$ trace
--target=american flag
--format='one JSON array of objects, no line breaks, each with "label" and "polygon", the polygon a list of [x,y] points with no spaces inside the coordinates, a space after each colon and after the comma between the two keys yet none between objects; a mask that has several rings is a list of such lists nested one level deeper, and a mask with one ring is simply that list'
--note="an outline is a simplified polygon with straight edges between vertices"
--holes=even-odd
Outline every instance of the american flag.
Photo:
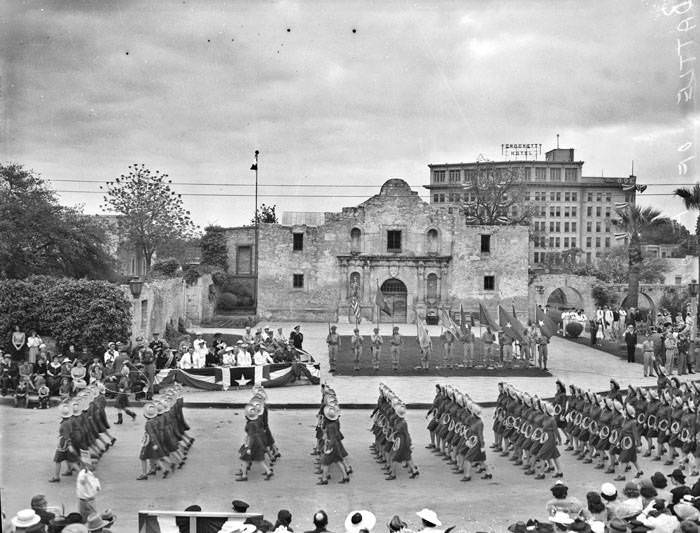
[{"label": "american flag", "polygon": [[358,322],[359,324],[360,318],[360,311],[361,313],[359,302],[357,298],[353,298],[351,302],[352,310],[356,318],[356,322]]}]

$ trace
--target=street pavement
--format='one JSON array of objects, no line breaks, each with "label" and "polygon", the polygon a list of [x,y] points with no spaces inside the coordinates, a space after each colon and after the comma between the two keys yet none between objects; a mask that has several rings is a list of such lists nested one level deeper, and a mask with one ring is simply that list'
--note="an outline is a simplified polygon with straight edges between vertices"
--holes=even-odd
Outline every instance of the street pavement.
[{"label": "street pavement", "polygon": [[[135,531],[138,509],[183,509],[194,502],[211,511],[229,511],[231,499],[241,498],[252,504],[251,511],[261,511],[273,522],[279,508],[289,508],[293,514],[295,530],[311,529],[310,518],[315,510],[323,508],[331,515],[330,531],[340,531],[347,511],[364,507],[378,514],[377,531],[381,531],[394,513],[416,526],[415,511],[425,506],[435,509],[447,525],[457,524],[469,531],[503,531],[509,522],[530,517],[542,518],[553,480],[535,481],[502,457],[488,457],[495,465],[494,479],[460,483],[441,460],[426,450],[425,409],[410,409],[407,420],[414,439],[414,454],[421,471],[420,477],[410,481],[403,472],[399,480],[387,482],[366,448],[370,442],[368,409],[344,409],[342,427],[355,471],[351,484],[339,486],[337,471],[329,487],[318,487],[312,469],[311,448],[320,389],[314,386],[293,386],[268,390],[272,428],[283,454],[273,479],[265,483],[256,472],[248,483],[235,483],[232,476],[237,467],[237,451],[243,439],[243,418],[240,409],[185,409],[196,440],[187,465],[169,480],[134,481],[139,471],[138,456],[144,421],[139,407],[137,421],[112,428],[119,441],[101,460],[97,472],[104,486],[97,507],[113,509],[119,517],[117,531]],[[8,516],[27,506],[32,495],[44,492],[52,504],[64,503],[68,512],[76,508],[74,478],[63,478],[59,485],[48,484],[57,435],[58,421],[56,410],[18,410],[6,404],[0,406],[0,483],[3,509]],[[468,393],[478,402],[492,402],[496,398],[498,378],[372,377],[334,377],[327,375],[326,324],[302,324],[306,348],[321,362],[322,379],[334,385],[341,404],[370,404],[376,401],[378,384],[385,381],[406,403],[415,404],[431,403],[435,384],[448,382]],[[556,337],[550,343],[550,378],[514,378],[509,381],[523,390],[545,397],[553,396],[556,378],[595,391],[607,390],[610,377],[616,377],[622,385],[654,385],[655,379],[642,377],[642,366]],[[571,492],[585,501],[585,493],[611,478],[566,455],[563,459],[565,481],[572,486]],[[250,390],[211,392],[187,390],[185,404],[209,403],[220,406],[244,403],[250,398]],[[641,463],[648,475],[659,468],[659,463]],[[490,428],[493,409],[485,409],[485,426]],[[285,409],[286,404],[308,405],[311,409]],[[350,334],[352,325],[339,325],[340,334]],[[362,324],[361,333],[368,334],[374,325]],[[109,420],[115,419],[115,409],[108,407]],[[389,334],[390,325],[382,325],[382,333]],[[294,324],[281,324],[287,333]],[[404,333],[414,333],[411,327],[403,326]],[[436,336],[440,328],[431,328]],[[487,443],[493,439],[487,431]],[[661,467],[667,474],[672,468]]]}]

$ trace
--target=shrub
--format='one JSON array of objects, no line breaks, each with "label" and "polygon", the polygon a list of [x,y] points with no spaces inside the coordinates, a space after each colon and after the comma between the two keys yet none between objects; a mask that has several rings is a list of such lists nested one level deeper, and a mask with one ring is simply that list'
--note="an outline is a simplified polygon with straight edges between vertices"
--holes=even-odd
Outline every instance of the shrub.
[{"label": "shrub", "polygon": [[228,251],[226,239],[225,229],[219,226],[207,226],[200,243],[201,249],[201,259],[203,264],[211,265],[221,268],[226,272],[228,269]]},{"label": "shrub", "polygon": [[567,337],[575,338],[580,336],[583,331],[583,325],[579,322],[569,322],[566,327],[566,331],[565,332]]},{"label": "shrub", "polygon": [[109,282],[35,276],[22,281],[14,280],[0,281],[0,330],[4,340],[9,338],[12,327],[17,323],[25,331],[35,329],[39,334],[54,337],[60,349],[74,343],[78,347],[86,346],[93,354],[99,352],[107,341],[125,340],[130,335],[131,317],[131,301],[120,287]]},{"label": "shrub", "polygon": [[239,299],[236,295],[229,292],[225,292],[220,295],[218,302],[218,308],[225,311],[229,311],[234,310],[240,307]]},{"label": "shrub", "polygon": [[151,271],[155,274],[160,274],[169,277],[173,277],[180,268],[180,264],[176,259],[172,258],[167,259],[162,261],[157,262],[151,266]]}]

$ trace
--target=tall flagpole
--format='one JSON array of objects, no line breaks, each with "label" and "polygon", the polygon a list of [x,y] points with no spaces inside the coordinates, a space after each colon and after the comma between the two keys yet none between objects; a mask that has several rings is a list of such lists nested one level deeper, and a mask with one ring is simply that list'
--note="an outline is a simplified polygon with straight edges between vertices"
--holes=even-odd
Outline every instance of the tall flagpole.
[{"label": "tall flagpole", "polygon": [[255,258],[255,297],[256,315],[259,308],[259,302],[258,298],[259,294],[259,242],[259,224],[258,201],[258,159],[259,151],[255,150],[254,154],[255,160],[254,166],[255,174],[255,232],[254,236]]}]

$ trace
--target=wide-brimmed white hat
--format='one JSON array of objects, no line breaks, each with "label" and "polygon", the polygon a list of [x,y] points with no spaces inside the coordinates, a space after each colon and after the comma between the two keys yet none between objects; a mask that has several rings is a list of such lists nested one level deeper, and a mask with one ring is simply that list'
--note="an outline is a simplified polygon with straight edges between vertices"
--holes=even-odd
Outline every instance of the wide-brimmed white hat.
[{"label": "wide-brimmed white hat", "polygon": [[353,511],[348,514],[345,520],[344,525],[346,533],[359,533],[360,530],[364,529],[371,531],[376,524],[376,518],[374,514],[366,510],[356,510],[358,511]]},{"label": "wide-brimmed white hat", "polygon": [[23,509],[18,512],[11,520],[12,525],[16,528],[26,528],[30,527],[39,523],[41,519],[37,513],[32,509]]},{"label": "wide-brimmed white hat", "polygon": [[418,517],[425,521],[438,527],[442,525],[441,521],[438,518],[436,513],[432,510],[425,508],[416,513]]},{"label": "wide-brimmed white hat", "polygon": [[568,513],[561,511],[557,511],[554,515],[549,518],[550,522],[563,525],[571,525],[574,521],[569,515]]},{"label": "wide-brimmed white hat", "polygon": [[223,524],[220,530],[220,533],[254,533],[257,529],[255,525],[251,524],[245,524],[244,522],[233,520],[229,520]]}]

